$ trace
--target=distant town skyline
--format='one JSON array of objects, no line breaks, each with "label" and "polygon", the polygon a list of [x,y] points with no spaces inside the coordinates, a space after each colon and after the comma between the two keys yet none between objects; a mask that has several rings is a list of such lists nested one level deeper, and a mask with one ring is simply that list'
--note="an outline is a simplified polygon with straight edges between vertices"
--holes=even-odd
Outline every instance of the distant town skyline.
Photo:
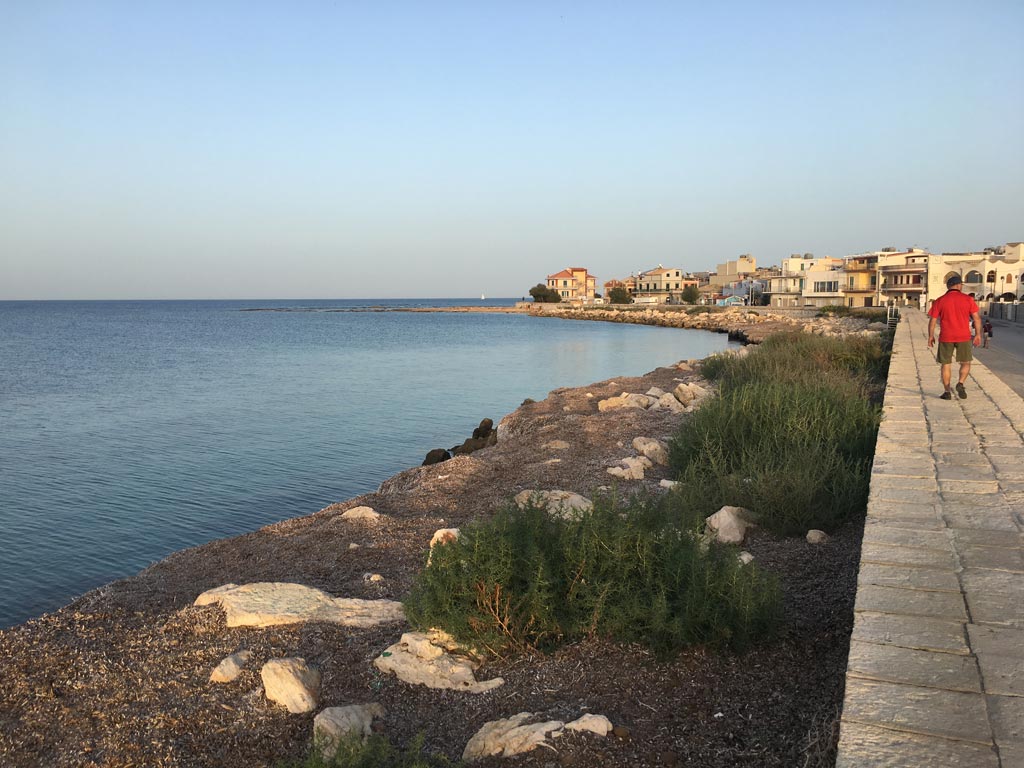
[{"label": "distant town skyline", "polygon": [[1005,41],[1024,24],[1024,3],[988,2],[641,4],[302,4],[85,2],[9,3],[0,10],[0,299],[232,298],[384,298],[518,296],[565,266],[586,266],[601,282],[658,265],[703,271],[748,252],[766,266],[795,253],[840,256],[891,247],[964,252],[1024,239],[1024,68]]}]

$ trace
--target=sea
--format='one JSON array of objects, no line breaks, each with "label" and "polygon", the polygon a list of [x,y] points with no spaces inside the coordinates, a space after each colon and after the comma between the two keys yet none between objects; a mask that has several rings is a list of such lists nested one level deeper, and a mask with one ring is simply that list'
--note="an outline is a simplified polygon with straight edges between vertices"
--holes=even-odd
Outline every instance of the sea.
[{"label": "sea", "polygon": [[62,606],[83,592],[138,571],[176,550],[247,532],[376,489],[383,479],[421,462],[429,449],[458,445],[485,416],[497,422],[526,398],[543,399],[552,388],[584,385],[616,376],[638,375],[682,359],[703,357],[731,346],[726,336],[710,332],[501,314],[396,311],[427,307],[511,306],[515,299],[316,300],[313,301],[92,301],[0,302],[0,627],[7,627]]}]

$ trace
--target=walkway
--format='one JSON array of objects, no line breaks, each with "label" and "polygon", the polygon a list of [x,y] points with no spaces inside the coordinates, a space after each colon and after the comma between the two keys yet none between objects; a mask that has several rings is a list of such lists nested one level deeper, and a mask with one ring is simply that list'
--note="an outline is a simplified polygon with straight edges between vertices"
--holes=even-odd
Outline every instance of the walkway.
[{"label": "walkway", "polygon": [[859,576],[837,766],[1016,768],[1024,766],[1024,431],[1024,401],[980,362],[973,366],[966,400],[941,401],[938,366],[926,344],[927,317],[910,309],[897,329],[872,477]]}]

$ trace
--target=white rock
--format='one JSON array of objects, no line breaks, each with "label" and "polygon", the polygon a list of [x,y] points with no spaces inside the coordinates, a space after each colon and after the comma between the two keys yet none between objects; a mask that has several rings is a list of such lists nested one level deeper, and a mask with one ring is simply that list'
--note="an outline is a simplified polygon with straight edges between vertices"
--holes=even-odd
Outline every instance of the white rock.
[{"label": "white rock", "polygon": [[242,650],[230,655],[223,659],[211,673],[210,678],[210,682],[221,683],[231,682],[236,679],[251,656],[251,652],[247,650]]},{"label": "white rock", "polygon": [[267,699],[283,706],[294,714],[309,712],[317,707],[320,684],[320,675],[319,671],[307,665],[304,659],[298,658],[273,659],[265,663],[260,671]]},{"label": "white rock", "polygon": [[680,481],[676,481],[667,479],[662,479],[659,483],[660,486],[667,489],[671,489],[678,485]]},{"label": "white rock", "polygon": [[721,543],[737,544],[742,543],[746,535],[747,530],[753,526],[749,518],[749,512],[745,508],[730,506],[723,506],[720,510],[706,519],[707,528],[714,533],[716,540]]},{"label": "white rock", "polygon": [[586,393],[585,397],[589,399],[591,399],[595,396],[593,394],[588,392],[589,393]]},{"label": "white rock", "polygon": [[347,626],[370,627],[383,623],[405,621],[401,603],[388,600],[370,600],[334,597],[320,590],[299,584],[276,582],[258,582],[244,585],[229,584],[201,593],[194,602],[197,607],[220,603],[225,612],[228,627],[247,626],[263,627],[312,621],[325,621]]},{"label": "white rock", "polygon": [[669,393],[662,396],[657,402],[658,408],[668,410],[673,413],[681,413],[685,411],[685,408],[673,394]]},{"label": "white rock", "polygon": [[623,393],[618,396],[599,401],[598,405],[599,411],[604,412],[605,411],[627,408],[648,409],[652,403],[652,398],[638,394]]},{"label": "white rock", "polygon": [[432,555],[434,548],[437,544],[457,540],[460,536],[460,528],[443,528],[435,531],[430,541],[427,565],[430,566]]},{"label": "white rock", "polygon": [[645,456],[638,457],[628,457],[620,460],[619,465],[607,468],[607,473],[625,480],[640,480],[644,479],[645,471],[653,466],[652,462]]},{"label": "white rock", "polygon": [[688,372],[693,370],[692,365],[688,362],[681,362],[676,365],[677,369],[681,371]]},{"label": "white rock", "polygon": [[435,531],[430,541],[430,548],[433,549],[433,547],[439,543],[445,543],[456,540],[460,537],[460,528],[442,528]]},{"label": "white rock", "polygon": [[657,387],[652,387],[644,394],[647,396],[654,399],[659,399],[666,394],[665,391]]},{"label": "white rock", "polygon": [[514,716],[486,723],[470,740],[464,750],[462,760],[471,761],[486,757],[499,755],[507,757],[531,751],[544,742],[548,733],[560,730],[565,724],[561,721],[549,721],[524,725],[534,714],[527,712],[523,712]]},{"label": "white rock", "polygon": [[679,403],[684,406],[688,405],[693,401],[694,397],[693,393],[690,390],[689,384],[684,382],[680,384],[674,389],[672,393]]},{"label": "white rock", "polygon": [[654,438],[636,437],[632,443],[635,450],[636,450],[655,463],[664,466],[668,465],[669,461],[669,457],[667,444]]},{"label": "white rock", "polygon": [[605,736],[612,731],[613,725],[606,716],[587,713],[576,720],[569,722],[565,724],[565,730],[580,731],[586,731],[594,733],[601,736]]},{"label": "white rock", "polygon": [[564,450],[570,447],[569,443],[563,440],[553,440],[542,445],[542,449],[549,450]]},{"label": "white rock", "polygon": [[382,575],[375,573],[368,573],[363,573],[363,578],[364,582],[373,583],[380,583],[384,581],[384,577]]},{"label": "white rock", "polygon": [[353,542],[348,545],[348,548],[351,552],[360,548],[360,544],[356,543]]},{"label": "white rock", "polygon": [[542,507],[551,513],[568,519],[577,517],[592,510],[594,502],[578,494],[562,490],[524,490],[514,496],[514,502],[521,508],[532,502],[534,505]]},{"label": "white rock", "polygon": [[321,748],[324,759],[328,761],[335,757],[340,741],[351,735],[359,735],[364,740],[372,734],[373,719],[385,717],[385,709],[378,703],[370,703],[326,708],[316,715],[313,725],[314,743]]},{"label": "white rock", "polygon": [[427,632],[404,632],[399,642],[389,647],[373,662],[375,667],[383,672],[392,673],[405,682],[435,689],[449,689],[473,693],[487,692],[502,685],[504,680],[499,678],[478,682],[473,674],[480,664],[467,654],[455,653],[459,648],[449,635],[438,630]]},{"label": "white rock", "polygon": [[368,506],[358,506],[345,511],[341,516],[343,519],[354,520],[364,520],[372,521],[380,519],[380,514]]},{"label": "white rock", "polygon": [[746,551],[739,552],[738,558],[742,565],[746,565],[754,560],[754,556],[750,553]]},{"label": "white rock", "polygon": [[815,529],[810,529],[806,535],[807,542],[811,544],[821,544],[825,542],[829,539],[828,535],[823,531]]}]

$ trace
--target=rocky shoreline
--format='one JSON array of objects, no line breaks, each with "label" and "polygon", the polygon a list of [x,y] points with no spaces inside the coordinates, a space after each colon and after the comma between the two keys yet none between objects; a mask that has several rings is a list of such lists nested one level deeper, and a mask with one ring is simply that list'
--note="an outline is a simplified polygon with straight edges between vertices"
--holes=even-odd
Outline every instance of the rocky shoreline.
[{"label": "rocky shoreline", "polygon": [[[785,583],[788,632],[780,642],[738,658],[690,650],[671,662],[657,662],[644,650],[592,640],[548,656],[491,661],[480,672],[481,679],[503,678],[502,688],[478,695],[407,685],[371,663],[402,636],[400,621],[357,627],[315,618],[298,623],[258,627],[230,626],[221,607],[195,604],[200,594],[230,585],[275,582],[299,584],[346,600],[400,600],[425,562],[434,532],[487,516],[518,493],[557,489],[589,496],[614,483],[623,492],[660,493],[668,470],[656,462],[642,462],[640,446],[671,437],[687,408],[652,407],[661,399],[644,393],[704,387],[691,360],[635,377],[610,380],[582,388],[553,390],[542,402],[525,404],[499,422],[497,443],[434,465],[411,468],[385,481],[378,491],[246,534],[176,553],[135,576],[92,591],[62,609],[0,633],[0,763],[12,766],[255,766],[300,756],[312,740],[312,714],[295,714],[269,700],[260,671],[267,662],[298,657],[317,671],[321,706],[375,705],[378,726],[397,744],[423,732],[428,750],[457,758],[481,726],[528,711],[545,721],[573,724],[589,713],[600,713],[618,728],[603,737],[567,728],[554,752],[544,748],[516,759],[515,765],[755,765],[797,765],[840,704],[860,539],[856,526],[840,532],[822,547],[755,534],[746,547],[763,566],[777,571]],[[742,312],[662,316],[645,310],[600,318],[620,322],[708,322],[707,328],[754,338],[767,325],[795,327],[788,319],[757,320]],[[806,331],[827,334],[871,332],[864,320],[833,318],[804,320]],[[234,653],[246,659],[229,683],[211,683],[211,672]],[[488,756],[475,765],[511,764]],[[620,407],[598,407],[616,398]]]}]

